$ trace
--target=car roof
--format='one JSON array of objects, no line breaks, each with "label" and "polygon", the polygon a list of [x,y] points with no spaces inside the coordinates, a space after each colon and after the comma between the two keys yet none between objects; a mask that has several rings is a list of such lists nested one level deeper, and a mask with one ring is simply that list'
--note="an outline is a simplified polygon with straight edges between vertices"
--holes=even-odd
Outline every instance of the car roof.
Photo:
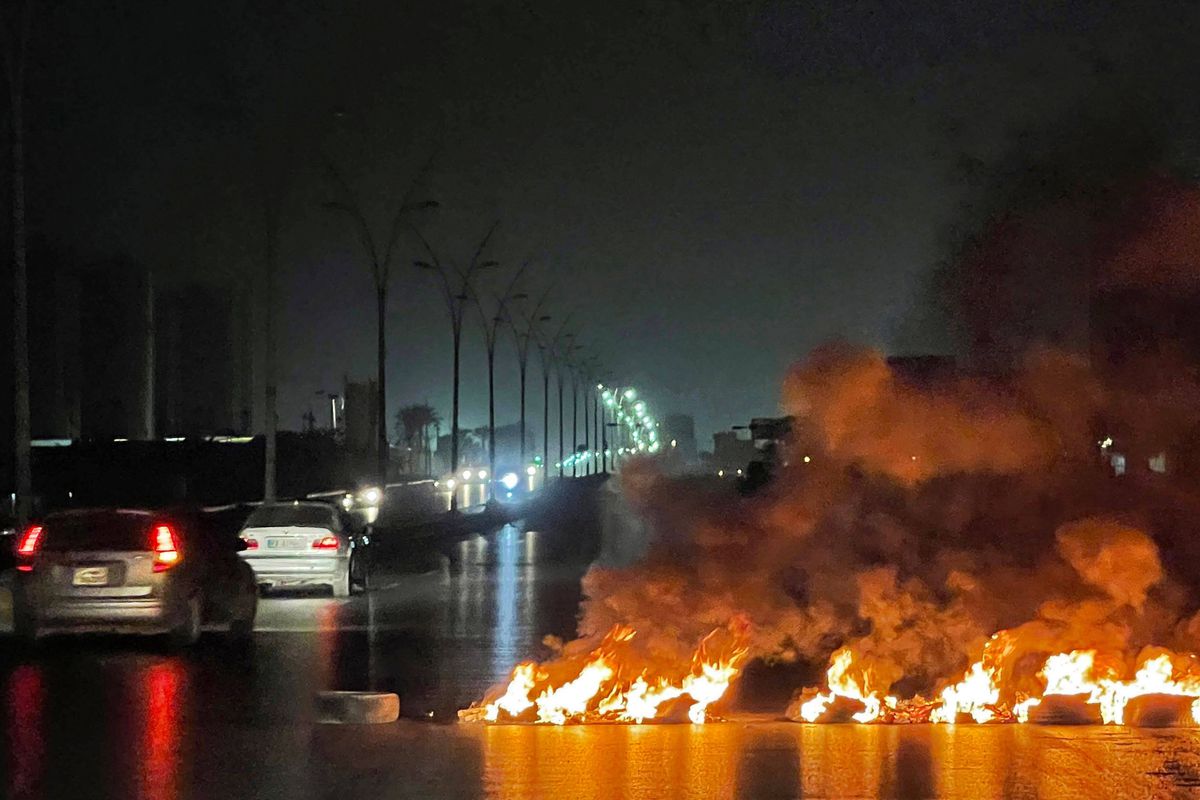
[{"label": "car roof", "polygon": [[53,512],[47,515],[45,519],[51,519],[67,517],[100,515],[103,514],[114,514],[144,516],[148,517],[153,516],[156,512],[145,509],[111,508],[89,508],[85,509],[72,509]]},{"label": "car roof", "polygon": [[315,500],[308,500],[298,501],[287,501],[263,502],[257,507],[264,508],[299,507],[319,508],[329,509],[334,507],[332,503]]}]

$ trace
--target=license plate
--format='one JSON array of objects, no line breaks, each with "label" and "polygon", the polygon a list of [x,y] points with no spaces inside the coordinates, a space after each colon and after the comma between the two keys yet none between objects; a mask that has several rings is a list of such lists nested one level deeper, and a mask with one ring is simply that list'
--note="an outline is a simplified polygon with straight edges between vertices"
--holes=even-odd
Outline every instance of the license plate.
[{"label": "license plate", "polygon": [[296,550],[304,549],[306,544],[305,540],[297,538],[267,538],[267,549]]},{"label": "license plate", "polygon": [[74,569],[73,578],[73,585],[78,586],[104,586],[108,584],[109,572],[108,567],[83,567]]}]

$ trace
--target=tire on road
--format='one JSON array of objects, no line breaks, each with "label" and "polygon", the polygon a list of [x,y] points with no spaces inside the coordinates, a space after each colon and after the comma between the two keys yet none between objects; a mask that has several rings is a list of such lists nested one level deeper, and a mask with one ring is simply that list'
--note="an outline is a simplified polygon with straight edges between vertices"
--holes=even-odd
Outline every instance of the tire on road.
[{"label": "tire on road", "polygon": [[351,578],[348,564],[344,574],[335,577],[332,584],[332,593],[335,598],[345,598],[350,596],[351,590]]},{"label": "tire on road", "polygon": [[198,593],[188,598],[186,614],[183,620],[168,633],[168,640],[171,647],[180,648],[191,646],[199,640],[202,631],[203,619],[203,599]]},{"label": "tire on road", "polygon": [[395,722],[399,715],[399,699],[397,694],[390,693],[344,691],[327,691],[317,693],[315,702],[317,722],[335,724],[378,724]]},{"label": "tire on road", "polygon": [[350,579],[350,592],[353,594],[360,594],[369,591],[369,567],[370,563],[367,557],[356,553],[351,556],[351,560],[349,569]]}]

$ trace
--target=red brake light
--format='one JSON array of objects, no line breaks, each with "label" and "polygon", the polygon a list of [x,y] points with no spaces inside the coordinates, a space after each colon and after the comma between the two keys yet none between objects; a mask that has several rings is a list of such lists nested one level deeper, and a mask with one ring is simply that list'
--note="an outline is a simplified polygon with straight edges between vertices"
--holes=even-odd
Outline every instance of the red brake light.
[{"label": "red brake light", "polygon": [[43,526],[39,525],[31,525],[25,530],[20,539],[16,549],[17,555],[27,558],[32,558],[39,552],[44,530]]},{"label": "red brake light", "polygon": [[248,550],[255,550],[259,548],[259,544],[257,540],[253,538],[249,537],[242,537],[242,541],[245,542],[246,548]]},{"label": "red brake light", "polygon": [[313,542],[312,549],[323,550],[337,550],[340,545],[339,541],[336,536],[329,535],[321,538]]},{"label": "red brake light", "polygon": [[168,524],[158,524],[152,528],[152,546],[155,553],[155,562],[153,568],[155,572],[165,571],[176,564],[180,559],[177,539],[173,530]]}]

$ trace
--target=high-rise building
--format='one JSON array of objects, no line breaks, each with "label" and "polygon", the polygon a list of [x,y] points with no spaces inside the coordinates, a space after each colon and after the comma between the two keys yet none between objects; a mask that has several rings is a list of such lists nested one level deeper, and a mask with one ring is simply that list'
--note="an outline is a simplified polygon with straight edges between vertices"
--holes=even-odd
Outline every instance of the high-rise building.
[{"label": "high-rise building", "polygon": [[669,454],[683,465],[689,465],[697,462],[697,445],[695,437],[695,425],[693,417],[689,415],[676,413],[667,415],[662,421],[660,428],[660,439],[671,452]]},{"label": "high-rise building", "polygon": [[94,264],[81,272],[79,282],[80,431],[85,438],[151,438],[155,435],[154,392],[155,346],[153,288],[148,270],[126,259],[121,258]]},{"label": "high-rise building", "polygon": [[242,431],[242,422],[235,398],[240,364],[234,340],[233,305],[227,292],[220,287],[191,283],[172,289],[161,291],[155,306],[158,429],[161,436],[208,435]]}]

